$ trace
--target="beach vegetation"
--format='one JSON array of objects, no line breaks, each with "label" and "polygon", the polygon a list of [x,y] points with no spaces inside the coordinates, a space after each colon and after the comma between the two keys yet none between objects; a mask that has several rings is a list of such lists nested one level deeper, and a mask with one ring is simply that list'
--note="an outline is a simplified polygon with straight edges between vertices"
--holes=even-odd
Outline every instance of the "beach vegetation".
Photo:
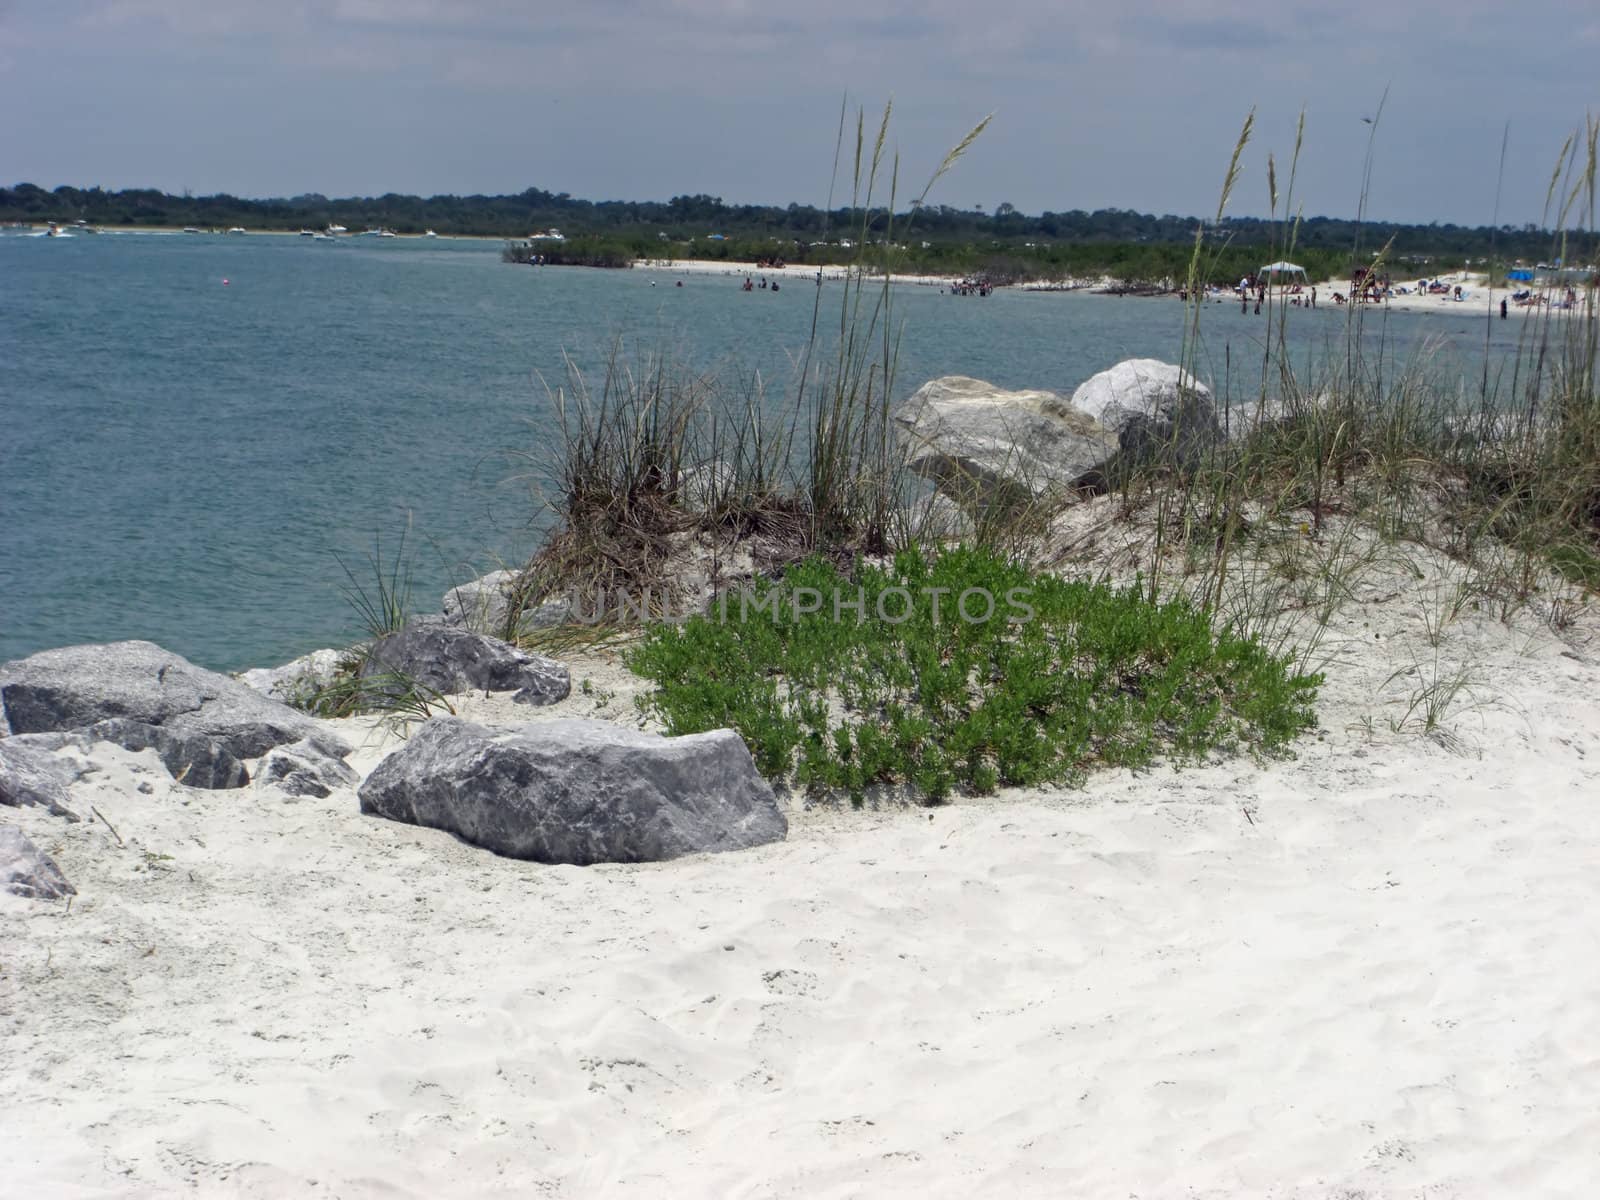
[{"label": "beach vegetation", "polygon": [[330,682],[289,696],[289,704],[319,717],[335,718],[374,713],[399,722],[424,719],[438,712],[454,712],[446,696],[409,675],[389,668],[373,672],[368,666],[372,648],[379,640],[404,628],[414,615],[412,601],[412,552],[408,545],[412,528],[409,516],[391,550],[386,551],[381,533],[375,535],[363,569],[355,569],[340,555],[335,556],[348,581],[342,592],[366,636],[342,658]]},{"label": "beach vegetation", "polygon": [[[1557,630],[1580,599],[1600,586],[1600,367],[1597,279],[1541,287],[1526,298],[1510,353],[1489,353],[1507,329],[1498,310],[1483,306],[1484,367],[1466,374],[1437,347],[1396,363],[1383,305],[1351,304],[1320,351],[1291,353],[1286,329],[1304,314],[1284,290],[1273,289],[1264,306],[1264,334],[1246,350],[1213,338],[1206,304],[1189,300],[1182,365],[1211,379],[1229,435],[1189,463],[1163,455],[1113,481],[1126,558],[1139,563],[1151,600],[1183,597],[1208,609],[1221,628],[1257,636],[1271,647],[1298,640],[1302,663],[1311,663],[1334,618],[1372,596],[1369,581],[1407,568],[1414,556],[1453,564],[1452,585],[1422,625],[1435,659],[1405,667],[1389,680],[1423,679],[1388,728],[1443,739],[1441,724],[1471,694],[1471,674],[1439,654],[1447,629],[1465,611],[1488,611],[1503,620],[1532,607]],[[1546,201],[1555,231],[1541,258],[1591,262],[1600,250],[1594,223],[1597,123],[1591,119],[1563,146]],[[1279,231],[1273,257],[1299,258],[1300,219],[1294,192],[1301,139],[1299,130],[1283,171],[1269,155],[1267,183]],[[1200,279],[1223,248],[1204,230],[1194,240],[1190,279]],[[1244,124],[1221,190],[1220,212],[1237,183],[1240,153],[1253,134],[1253,118]],[[1357,242],[1352,254],[1383,270],[1395,258],[1392,243]],[[1365,208],[1372,156],[1369,146],[1361,208]],[[1053,560],[1070,569],[1073,555],[1056,553]]]},{"label": "beach vegetation", "polygon": [[[874,128],[841,108],[833,186],[849,188],[851,221],[838,235],[855,249],[832,310],[815,288],[809,335],[795,359],[793,379],[774,384],[760,377],[697,373],[664,354],[632,361],[616,346],[600,381],[592,385],[575,367],[550,397],[558,437],[527,457],[549,520],[549,534],[528,566],[527,604],[559,593],[603,609],[606,596],[652,597],[660,612],[683,594],[685,546],[697,539],[711,547],[711,583],[717,574],[716,546],[740,545],[765,569],[776,571],[813,553],[848,562],[855,554],[882,555],[908,545],[916,534],[910,512],[917,488],[891,425],[899,342],[890,277],[881,270],[884,247],[871,245],[864,231],[880,223],[894,236],[900,168],[889,144],[889,107]],[[982,132],[983,121],[949,151],[921,189],[923,198]]]},{"label": "beach vegetation", "polygon": [[1182,599],[1154,602],[1141,587],[1066,580],[986,549],[958,548],[933,556],[911,548],[880,564],[860,560],[847,570],[820,556],[794,565],[777,581],[762,580],[681,624],[656,623],[626,656],[627,665],[657,687],[638,702],[674,735],[730,727],[743,735],[763,773],[814,794],[844,793],[859,801],[873,788],[906,785],[925,801],[938,802],[957,790],[981,795],[998,787],[1078,782],[1094,766],[1146,767],[1157,755],[1185,762],[1241,747],[1272,755],[1316,723],[1312,707],[1321,676],[1296,669],[1290,656],[1270,654],[1251,638],[1214,630],[1207,612]]}]

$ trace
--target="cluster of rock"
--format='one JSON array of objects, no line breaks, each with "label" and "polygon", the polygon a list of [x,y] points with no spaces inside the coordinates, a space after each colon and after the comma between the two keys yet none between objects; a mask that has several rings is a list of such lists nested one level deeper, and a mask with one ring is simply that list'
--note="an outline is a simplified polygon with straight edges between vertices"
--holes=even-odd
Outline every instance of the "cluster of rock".
[{"label": "cluster of rock", "polygon": [[[499,637],[572,618],[567,604],[555,600],[526,611],[519,573],[501,570],[450,590],[440,611],[353,651],[323,650],[276,669],[247,672],[238,680],[201,668],[147,641],[70,647],[0,665],[0,804],[39,806],[66,821],[79,820],[69,793],[77,775],[58,751],[86,753],[99,743],[155,753],[174,780],[189,787],[223,790],[255,785],[315,798],[357,786],[361,812],[445,831],[499,854],[551,863],[642,862],[698,852],[742,849],[785,837],[786,821],[741,739],[730,730],[670,738],[596,721],[551,720],[498,729],[448,716],[429,720],[363,782],[346,760],[352,747],[297,707],[342,678],[361,686],[411,688],[428,698],[475,691],[511,693],[515,702],[544,707],[565,700],[572,686],[566,666]],[[1138,358],[1087,379],[1068,399],[1049,391],[1006,391],[963,376],[934,379],[894,412],[911,468],[937,485],[935,500],[961,515],[1103,485],[1125,467],[1163,459],[1192,466],[1227,436],[1209,390],[1172,364]],[[0,828],[0,885],[24,896],[48,898],[72,895],[72,885],[20,830]],[[727,483],[712,466],[685,484],[692,503],[709,503]]]},{"label": "cluster of rock", "polygon": [[[329,794],[330,786],[351,786],[356,776],[343,760],[352,749],[310,717],[227,676],[204,669],[150,642],[129,642],[61,648],[0,665],[0,804],[39,807],[70,822],[82,819],[70,804],[69,789],[78,776],[56,752],[71,748],[87,755],[103,742],[134,752],[153,750],[174,780],[195,789],[241,789],[252,781],[246,761],[260,759],[268,768],[267,779],[300,794]],[[70,894],[71,889],[52,863],[17,830],[7,830],[4,886],[18,894],[40,897]]]},{"label": "cluster of rock", "polygon": [[[318,720],[242,682],[202,668],[147,641],[67,647],[0,665],[0,804],[39,807],[69,822],[81,820],[69,792],[81,774],[60,751],[90,754],[99,743],[155,753],[176,782],[198,789],[274,788],[295,796],[323,797],[358,786],[362,812],[446,831],[499,854],[551,863],[643,862],[698,852],[735,850],[784,837],[787,822],[741,739],[730,730],[673,739],[597,721],[554,720],[495,729],[454,718],[431,719],[400,749],[383,760],[365,783],[345,760],[352,748]],[[414,623],[367,648],[361,670],[377,678],[392,673],[440,695],[475,690],[511,692],[514,702],[549,706],[567,697],[571,679],[564,665],[435,617]],[[54,862],[18,829],[0,827],[0,887],[29,898],[52,899],[74,894]],[[261,686],[307,677],[305,669],[257,675]]]},{"label": "cluster of rock", "polygon": [[1224,439],[1224,428],[1210,390],[1177,366],[1149,358],[1123,361],[1087,380],[1068,399],[1048,390],[1009,391],[975,379],[951,375],[923,385],[894,411],[894,419],[907,451],[908,466],[965,509],[983,511],[998,506],[1009,508],[1073,490],[1100,489],[1124,469],[1162,459],[1192,467]]},{"label": "cluster of rock", "polygon": [[251,781],[244,760],[259,758],[282,746],[292,755],[318,738],[317,754],[344,758],[352,748],[326,733],[316,720],[227,676],[200,667],[148,641],[66,647],[0,665],[0,714],[9,737],[0,742],[8,756],[31,746],[55,751],[70,743],[86,746],[105,741],[133,751],[154,749],[173,778],[192,787],[215,789],[241,788]]}]

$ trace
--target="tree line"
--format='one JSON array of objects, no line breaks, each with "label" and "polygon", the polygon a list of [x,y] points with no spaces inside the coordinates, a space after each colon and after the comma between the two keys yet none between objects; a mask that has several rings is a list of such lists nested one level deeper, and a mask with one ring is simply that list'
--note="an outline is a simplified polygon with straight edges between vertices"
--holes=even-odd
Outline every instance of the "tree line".
[{"label": "tree line", "polygon": [[[278,199],[175,195],[152,189],[45,188],[24,182],[0,191],[0,221],[83,221],[105,227],[150,226],[295,230],[339,224],[352,229],[383,227],[397,231],[518,238],[545,227],[636,247],[641,254],[658,255],[660,243],[694,242],[699,256],[716,256],[719,242],[786,246],[789,259],[795,256],[794,243],[833,242],[860,234],[862,222],[848,207],[830,210],[807,205],[730,205],[711,195],[680,195],[666,201],[592,201],[533,188],[511,195],[387,195],[333,199],[316,193]],[[1004,201],[989,211],[932,204],[894,216],[894,239],[920,251],[942,246],[951,258],[977,260],[997,247],[1008,252],[1055,250],[1078,245],[1120,246],[1137,258],[1136,248],[1192,245],[1199,219],[1114,209],[1023,214]],[[1350,257],[1388,246],[1391,259],[1438,260],[1442,271],[1479,258],[1543,260],[1562,253],[1552,233],[1535,225],[1461,226],[1450,224],[1404,224],[1317,216],[1300,221],[1293,234],[1296,254],[1324,250]],[[1209,242],[1255,247],[1285,246],[1289,233],[1284,223],[1240,216],[1207,225]],[[868,235],[888,227],[888,214],[880,214],[866,226]],[[1582,248],[1594,253],[1592,238]]]}]

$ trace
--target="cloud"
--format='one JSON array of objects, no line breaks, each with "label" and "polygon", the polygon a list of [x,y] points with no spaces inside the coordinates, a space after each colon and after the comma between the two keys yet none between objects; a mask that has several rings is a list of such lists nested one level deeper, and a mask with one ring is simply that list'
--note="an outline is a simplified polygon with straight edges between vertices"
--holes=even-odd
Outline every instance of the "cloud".
[{"label": "cloud", "polygon": [[[1302,102],[1310,113],[1301,180],[1311,211],[1351,211],[1369,127],[1361,123],[1387,86],[1391,98],[1375,148],[1379,177],[1374,209],[1469,220],[1483,207],[1485,161],[1496,162],[1502,123],[1513,125],[1508,194],[1550,169],[1541,163],[1593,103],[1592,58],[1599,32],[1591,0],[1550,0],[1514,8],[1494,0],[1347,0],[1339,5],[1293,0],[1266,7],[1244,0],[992,0],[975,11],[969,0],[822,0],[780,7],[759,0],[58,0],[0,8],[0,105],[16,111],[42,93],[53,97],[50,129],[13,128],[15,171],[62,182],[109,178],[110,170],[241,192],[521,189],[532,172],[551,190],[645,197],[686,189],[752,200],[813,199],[829,162],[840,94],[866,92],[869,108],[896,96],[895,140],[913,176],[988,111],[999,119],[949,181],[957,202],[1009,200],[1027,211],[1105,206],[1193,212],[1209,210],[1244,113],[1254,104],[1260,119],[1247,170],[1260,174],[1269,145],[1284,163]],[[1540,47],[1534,87],[1513,48]],[[1239,202],[1250,212],[1265,189],[1247,181]],[[118,112],[119,138],[104,137],[104,112]]]}]

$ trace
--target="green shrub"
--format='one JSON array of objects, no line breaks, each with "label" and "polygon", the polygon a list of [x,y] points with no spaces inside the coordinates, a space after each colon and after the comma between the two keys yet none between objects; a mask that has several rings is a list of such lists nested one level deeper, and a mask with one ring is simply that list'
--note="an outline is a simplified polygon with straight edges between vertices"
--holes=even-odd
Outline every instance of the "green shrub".
[{"label": "green shrub", "polygon": [[781,580],[722,597],[709,613],[678,625],[655,625],[628,657],[629,667],[658,686],[639,702],[675,735],[731,726],[744,737],[764,774],[792,779],[810,792],[846,791],[858,801],[872,784],[910,784],[931,802],[960,790],[985,794],[998,786],[1078,781],[1095,764],[1142,766],[1163,753],[1190,760],[1218,748],[1252,747],[1274,753],[1315,722],[1311,706],[1322,676],[1292,674],[1289,659],[1271,656],[1254,641],[1213,632],[1204,614],[1181,601],[1152,604],[1137,586],[1123,590],[1036,573],[987,550],[958,549],[931,560],[914,549],[898,554],[889,569],[859,564],[852,577],[815,557],[791,568]]}]

